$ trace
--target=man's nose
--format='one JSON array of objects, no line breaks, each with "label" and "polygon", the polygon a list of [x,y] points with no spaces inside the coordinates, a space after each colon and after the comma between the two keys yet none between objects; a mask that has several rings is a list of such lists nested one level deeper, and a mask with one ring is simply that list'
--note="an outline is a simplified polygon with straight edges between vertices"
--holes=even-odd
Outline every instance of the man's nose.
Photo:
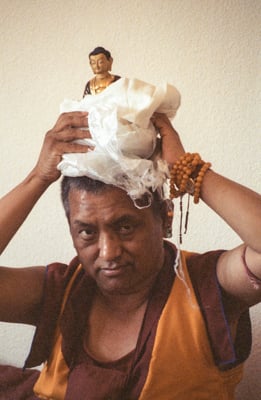
[{"label": "man's nose", "polygon": [[121,243],[119,239],[116,234],[110,233],[102,233],[100,234],[99,243],[99,254],[102,259],[106,261],[112,261],[116,259],[120,256],[122,251],[121,247]]}]

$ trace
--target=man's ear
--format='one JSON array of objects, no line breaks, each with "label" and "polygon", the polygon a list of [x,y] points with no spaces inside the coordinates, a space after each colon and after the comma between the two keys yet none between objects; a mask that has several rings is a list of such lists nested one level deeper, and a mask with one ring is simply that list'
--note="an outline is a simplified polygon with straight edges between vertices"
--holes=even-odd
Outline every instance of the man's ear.
[{"label": "man's ear", "polygon": [[167,238],[171,238],[172,236],[172,228],[174,213],[174,206],[173,202],[169,199],[166,199],[164,202],[164,206],[162,212],[163,223],[163,227],[164,237]]}]

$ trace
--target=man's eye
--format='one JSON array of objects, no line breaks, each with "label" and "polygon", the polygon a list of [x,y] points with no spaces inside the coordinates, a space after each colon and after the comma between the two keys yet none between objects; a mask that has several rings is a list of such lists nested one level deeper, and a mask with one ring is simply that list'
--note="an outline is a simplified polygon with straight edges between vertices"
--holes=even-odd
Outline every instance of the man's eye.
[{"label": "man's eye", "polygon": [[134,229],[134,226],[129,224],[124,224],[126,225],[121,225],[119,228],[120,233],[124,235],[127,235],[133,233]]},{"label": "man's eye", "polygon": [[94,230],[90,229],[85,229],[79,232],[79,236],[84,240],[92,240],[95,236],[96,232]]}]

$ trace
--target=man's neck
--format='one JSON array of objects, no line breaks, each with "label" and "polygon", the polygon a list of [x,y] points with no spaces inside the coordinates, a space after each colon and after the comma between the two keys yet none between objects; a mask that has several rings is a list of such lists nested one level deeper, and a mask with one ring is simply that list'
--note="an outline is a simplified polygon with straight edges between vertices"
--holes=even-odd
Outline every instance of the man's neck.
[{"label": "man's neck", "polygon": [[116,294],[112,295],[104,294],[98,291],[96,299],[99,304],[103,307],[108,309],[111,313],[112,312],[119,314],[123,313],[124,314],[135,313],[137,310],[146,306],[149,296],[149,291],[145,292],[141,292],[129,295]]}]

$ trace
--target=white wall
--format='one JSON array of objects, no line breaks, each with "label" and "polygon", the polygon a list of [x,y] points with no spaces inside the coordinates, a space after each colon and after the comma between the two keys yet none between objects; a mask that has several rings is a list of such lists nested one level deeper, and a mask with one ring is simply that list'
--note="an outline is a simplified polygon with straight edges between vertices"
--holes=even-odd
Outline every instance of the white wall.
[{"label": "white wall", "polygon": [[[5,193],[23,178],[34,164],[45,133],[54,123],[58,115],[59,104],[66,97],[80,100],[84,85],[91,73],[88,63],[88,52],[99,44],[110,49],[114,58],[113,72],[125,76],[139,78],[155,84],[167,81],[177,86],[182,96],[182,104],[175,121],[175,127],[179,130],[187,151],[198,151],[204,159],[211,161],[215,170],[256,190],[260,191],[260,105],[259,57],[261,4],[259,0],[85,0],[0,0],[0,52],[1,56],[0,95],[0,146],[1,150],[0,167],[0,196]],[[59,185],[55,184],[42,198],[1,258],[1,264],[22,266],[43,264],[54,261],[68,261],[74,254],[67,226],[59,200]],[[189,231],[184,241],[184,248],[203,251],[214,248],[229,248],[238,244],[240,240],[225,224],[202,204],[191,207]],[[253,353],[247,365],[245,379],[239,390],[238,399],[256,400],[261,392],[260,373],[261,356],[260,329],[261,317],[260,306],[253,309],[254,335]],[[6,362],[21,366],[33,332],[27,328],[1,324],[0,363]]]}]

